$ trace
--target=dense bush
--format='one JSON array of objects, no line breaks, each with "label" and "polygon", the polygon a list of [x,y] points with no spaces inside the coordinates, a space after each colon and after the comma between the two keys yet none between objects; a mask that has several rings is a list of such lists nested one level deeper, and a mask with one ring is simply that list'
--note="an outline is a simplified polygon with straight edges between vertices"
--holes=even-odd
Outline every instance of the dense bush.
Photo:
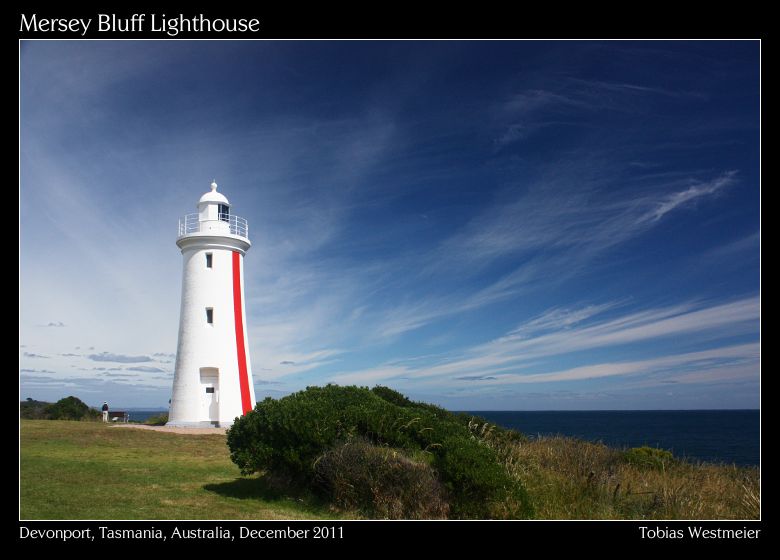
[{"label": "dense bush", "polygon": [[70,396],[57,401],[56,403],[47,405],[44,409],[44,413],[46,418],[55,420],[60,419],[72,420],[95,419],[99,416],[99,412],[91,408],[75,396]]},{"label": "dense bush", "polygon": [[440,419],[457,422],[468,428],[473,436],[481,440],[499,445],[527,441],[526,437],[521,433],[515,430],[507,429],[492,423],[481,417],[472,414],[462,413],[453,413],[441,407],[429,403],[417,402],[412,401],[402,394],[387,387],[381,386],[376,386],[370,391],[391,403],[406,408],[425,410]]},{"label": "dense bush", "polygon": [[450,438],[443,441],[437,467],[447,474],[446,486],[450,493],[459,498],[453,505],[454,512],[458,517],[473,518],[480,518],[493,511],[496,506],[511,496],[512,485],[510,485],[504,469],[499,463],[494,452],[485,446],[463,446],[458,439]]},{"label": "dense bush", "polygon": [[625,451],[623,457],[626,462],[635,466],[651,469],[663,470],[667,466],[674,461],[673,454],[669,451],[657,448],[646,446],[631,448]]},{"label": "dense bush", "polygon": [[27,419],[49,419],[45,409],[52,404],[44,401],[38,401],[28,397],[25,401],[20,402],[20,418]]},{"label": "dense bush", "polygon": [[426,404],[414,403],[387,388],[374,391],[364,388],[329,385],[325,387],[311,387],[278,400],[268,398],[258,404],[254,410],[237,420],[228,432],[227,439],[232,459],[245,474],[261,471],[286,473],[303,483],[315,488],[315,462],[338,443],[360,437],[375,445],[401,449],[408,453],[427,455],[440,481],[445,485],[452,512],[459,517],[493,517],[500,511],[502,516],[519,517],[529,516],[531,512],[524,490],[501,467],[495,451],[473,434],[463,420],[441,408]]},{"label": "dense bush", "polygon": [[417,461],[396,450],[375,445],[363,439],[356,439],[336,445],[326,452],[314,464],[316,482],[332,503],[341,508],[359,512],[370,517],[392,519],[423,519],[446,518],[449,509],[444,488],[429,465],[424,462]]},{"label": "dense bush", "polygon": [[399,392],[384,386],[376,386],[371,389],[371,392],[388,402],[403,407],[414,407],[415,403]]},{"label": "dense bush", "polygon": [[408,409],[412,409],[420,411],[424,411],[439,419],[450,421],[457,421],[467,426],[470,415],[460,414],[455,414],[443,408],[433,404],[421,402],[412,401],[402,394],[392,389],[382,386],[376,386],[370,391],[387,402]]},{"label": "dense bush", "polygon": [[20,402],[20,418],[27,419],[34,419],[55,420],[59,419],[72,420],[97,420],[100,416],[100,412],[90,407],[76,397],[70,396],[60,400],[55,403],[50,403],[43,401],[39,401],[29,398],[24,401]]}]

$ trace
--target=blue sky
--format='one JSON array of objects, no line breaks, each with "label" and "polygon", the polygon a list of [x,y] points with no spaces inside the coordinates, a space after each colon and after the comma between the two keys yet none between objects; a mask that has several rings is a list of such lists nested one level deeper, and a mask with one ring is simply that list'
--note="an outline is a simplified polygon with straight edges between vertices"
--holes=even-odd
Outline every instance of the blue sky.
[{"label": "blue sky", "polygon": [[759,44],[755,42],[329,41],[23,41],[21,47],[20,396],[52,400],[73,394],[94,405],[106,400],[119,406],[163,406],[170,397],[178,323],[181,257],[175,242],[178,217],[192,211],[214,177],[238,214],[248,219],[253,246],[245,261],[247,317],[256,394],[261,399],[324,383],[388,385],[414,397],[457,409],[611,409],[756,408],[759,394]]}]

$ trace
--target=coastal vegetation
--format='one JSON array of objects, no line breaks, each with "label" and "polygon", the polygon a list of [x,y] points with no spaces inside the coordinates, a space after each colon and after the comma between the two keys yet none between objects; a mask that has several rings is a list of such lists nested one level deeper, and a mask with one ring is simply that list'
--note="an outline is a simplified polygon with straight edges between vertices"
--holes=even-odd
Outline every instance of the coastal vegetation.
[{"label": "coastal vegetation", "polygon": [[89,422],[21,420],[21,517],[27,519],[261,519],[382,518],[693,519],[757,519],[760,514],[759,468],[703,463],[676,458],[668,451],[647,447],[621,449],[561,436],[530,438],[471,415],[454,414],[433,405],[413,402],[389,388],[314,387],[278,400],[266,399],[223,435],[189,435],[149,431]]},{"label": "coastal vegetation", "polygon": [[245,474],[263,472],[278,484],[305,489],[342,512],[357,516],[385,518],[480,518],[601,519],[753,519],[759,517],[759,469],[678,460],[669,451],[647,447],[621,449],[561,436],[530,439],[516,431],[504,429],[481,418],[464,414],[455,414],[427,403],[416,403],[390,389],[328,386],[310,388],[277,400],[266,399],[229,429],[227,440],[232,459]]},{"label": "coastal vegetation", "polygon": [[[327,501],[356,509],[362,515],[373,517],[423,518],[430,517],[429,502],[441,503],[433,510],[437,517],[473,518],[528,518],[533,516],[533,508],[522,482],[504,468],[490,442],[523,439],[520,434],[494,426],[491,430],[479,433],[469,430],[469,416],[454,414],[434,405],[413,402],[386,387],[373,389],[329,385],[325,387],[312,387],[277,400],[268,398],[235,422],[226,435],[232,459],[246,476],[260,471],[290,478],[292,483],[305,488]],[[424,487],[429,491],[423,495],[419,490]]]},{"label": "coastal vegetation", "polygon": [[20,402],[20,417],[28,419],[69,420],[97,420],[100,416],[100,412],[90,407],[75,396],[68,396],[54,403],[39,401],[30,398]]},{"label": "coastal vegetation", "polygon": [[567,437],[555,436],[538,438],[504,447],[500,452],[503,464],[511,475],[525,484],[540,519],[758,519],[760,515],[759,468],[703,463],[672,458],[668,451],[648,448],[620,449]]}]

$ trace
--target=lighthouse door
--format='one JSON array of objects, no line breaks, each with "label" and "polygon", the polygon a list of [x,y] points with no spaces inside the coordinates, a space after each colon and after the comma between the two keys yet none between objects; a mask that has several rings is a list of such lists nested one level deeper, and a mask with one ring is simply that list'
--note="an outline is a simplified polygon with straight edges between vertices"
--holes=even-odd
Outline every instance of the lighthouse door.
[{"label": "lighthouse door", "polygon": [[200,368],[201,407],[201,418],[213,424],[217,424],[219,420],[219,373],[218,368]]}]

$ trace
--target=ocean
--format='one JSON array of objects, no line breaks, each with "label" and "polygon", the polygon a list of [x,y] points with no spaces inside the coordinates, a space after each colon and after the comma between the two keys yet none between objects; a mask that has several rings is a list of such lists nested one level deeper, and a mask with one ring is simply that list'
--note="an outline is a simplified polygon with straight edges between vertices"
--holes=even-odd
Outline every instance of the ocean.
[{"label": "ocean", "polygon": [[599,441],[614,447],[635,447],[647,445],[670,450],[676,456],[702,461],[742,465],[758,465],[760,449],[760,421],[759,410],[677,410],[669,411],[469,411],[501,426],[518,430],[529,436],[562,434],[592,441]]},{"label": "ocean", "polygon": [[[615,447],[635,447],[647,445],[670,450],[677,456],[703,461],[743,465],[759,465],[759,410],[686,410],[682,411],[469,411],[502,426],[518,430],[529,436],[562,434],[592,441],[599,441]],[[167,409],[128,409],[131,421],[142,422],[149,417],[164,413]]]},{"label": "ocean", "polygon": [[153,416],[157,416],[161,414],[165,414],[168,412],[168,408],[146,409],[124,408],[118,407],[114,407],[118,410],[127,411],[129,414],[129,420],[133,422],[143,422]]}]

